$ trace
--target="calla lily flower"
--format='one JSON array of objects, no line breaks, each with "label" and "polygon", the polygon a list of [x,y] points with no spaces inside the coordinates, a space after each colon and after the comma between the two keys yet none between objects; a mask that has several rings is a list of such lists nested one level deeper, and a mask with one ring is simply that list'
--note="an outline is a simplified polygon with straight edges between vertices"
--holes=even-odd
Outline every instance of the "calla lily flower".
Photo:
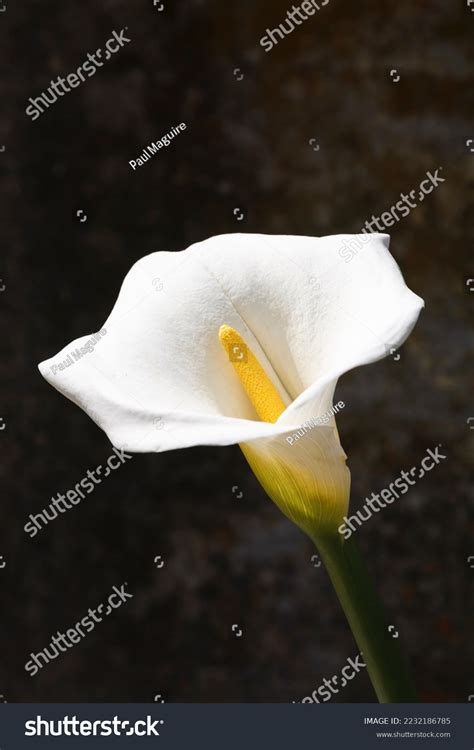
[{"label": "calla lily flower", "polygon": [[[292,443],[288,441],[306,422],[330,415],[337,379],[350,369],[379,359],[402,344],[414,325],[423,304],[421,299],[408,289],[388,249],[388,235],[362,235],[363,250],[348,264],[338,252],[352,236],[311,237],[236,234],[213,237],[180,253],[155,252],[139,260],[127,274],[111,314],[101,327],[107,332],[91,351],[75,359],[73,354],[91,339],[91,333],[73,341],[54,357],[41,363],[39,369],[48,382],[86,411],[106,433],[114,446],[133,452],[163,451],[200,445],[245,444],[245,454],[260,479],[272,485],[269,493],[291,519],[311,533],[322,524],[340,525],[348,507],[350,477],[333,416]],[[233,366],[250,351],[255,355],[285,405],[275,421],[260,419]],[[243,337],[244,347],[225,350],[219,341],[219,330],[226,324]],[[299,498],[292,498],[293,487],[287,474],[298,477]]]},{"label": "calla lily flower", "polygon": [[[389,250],[389,236],[382,234],[317,237],[232,234],[212,237],[179,253],[155,252],[139,260],[127,274],[114,307],[90,351],[83,351],[92,334],[78,338],[38,368],[49,383],[83,409],[106,433],[114,446],[133,452],[158,452],[201,445],[240,445],[255,474],[273,501],[325,551],[348,510],[350,475],[335,423],[333,399],[338,378],[353,368],[382,358],[405,342],[417,319],[424,302],[408,288]],[[362,249],[347,263],[342,248],[355,239]]]}]

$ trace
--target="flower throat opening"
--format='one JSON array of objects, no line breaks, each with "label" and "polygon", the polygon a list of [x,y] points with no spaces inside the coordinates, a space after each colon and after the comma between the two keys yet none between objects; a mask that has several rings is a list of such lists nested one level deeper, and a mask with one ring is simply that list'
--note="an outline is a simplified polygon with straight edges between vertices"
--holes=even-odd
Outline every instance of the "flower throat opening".
[{"label": "flower throat opening", "polygon": [[241,335],[234,329],[227,325],[221,325],[219,332],[219,340],[228,354],[237,375],[247,395],[259,417],[262,421],[275,423],[286,407],[275,386],[254,354]]}]

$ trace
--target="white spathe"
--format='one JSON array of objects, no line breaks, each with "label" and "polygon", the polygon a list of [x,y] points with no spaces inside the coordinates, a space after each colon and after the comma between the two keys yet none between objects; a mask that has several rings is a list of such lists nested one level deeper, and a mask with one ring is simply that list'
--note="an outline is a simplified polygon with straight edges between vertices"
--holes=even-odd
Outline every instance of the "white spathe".
[{"label": "white spathe", "polygon": [[[355,234],[320,237],[231,234],[212,237],[179,253],[155,252],[139,260],[127,274],[112,312],[98,328],[108,331],[92,350],[54,375],[52,370],[91,337],[90,333],[72,342],[52,358],[41,363],[39,369],[48,382],[83,409],[106,432],[113,445],[134,452],[162,451],[199,445],[259,444],[264,452],[277,441],[294,458],[314,442],[323,462],[345,458],[337,437],[334,420],[313,430],[292,447],[284,440],[309,418],[323,415],[330,409],[338,377],[352,368],[380,359],[403,343],[417,319],[424,302],[407,288],[397,265],[388,250],[389,236],[382,234],[362,235],[363,248],[347,263],[338,252]],[[275,424],[260,422],[218,338],[219,327],[225,323],[239,331],[278,387],[287,407]]]}]

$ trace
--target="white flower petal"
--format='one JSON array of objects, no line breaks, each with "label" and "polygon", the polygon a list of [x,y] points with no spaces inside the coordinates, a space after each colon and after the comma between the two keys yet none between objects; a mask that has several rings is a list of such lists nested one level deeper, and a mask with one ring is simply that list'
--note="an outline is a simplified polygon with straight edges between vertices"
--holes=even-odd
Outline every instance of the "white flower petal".
[{"label": "white flower petal", "polygon": [[[406,287],[397,265],[389,253],[387,235],[361,235],[366,244],[348,264],[340,254],[343,241],[354,240],[349,234],[320,238],[234,234],[213,237],[180,253],[155,252],[136,263],[125,279],[114,309],[104,324],[107,334],[86,354],[65,369],[53,372],[53,368],[91,337],[86,336],[69,344],[57,355],[39,366],[44,377],[56,388],[84,409],[106,432],[114,445],[133,451],[159,451],[201,444],[224,445],[290,433],[309,417],[320,416],[330,408],[337,378],[349,369],[385,356],[404,341],[415,323],[423,302]],[[239,331],[277,385],[278,380],[293,400],[275,425],[259,422],[218,338],[219,327],[225,323]]]}]

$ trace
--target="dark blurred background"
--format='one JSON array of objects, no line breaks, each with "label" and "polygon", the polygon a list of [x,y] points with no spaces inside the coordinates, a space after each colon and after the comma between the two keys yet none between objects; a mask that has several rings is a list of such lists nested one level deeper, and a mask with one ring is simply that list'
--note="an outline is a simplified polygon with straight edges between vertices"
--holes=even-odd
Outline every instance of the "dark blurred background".
[{"label": "dark blurred background", "polygon": [[[474,183],[473,60],[474,5],[436,0],[332,1],[266,54],[258,42],[267,29],[284,21],[289,1],[225,3],[214,0],[165,1],[162,13],[151,0],[7,3],[0,19],[2,66],[0,146],[2,254],[0,265],[1,385],[0,389],[1,525],[0,697],[8,701],[301,701],[358,652],[324,569],[310,562],[314,551],[306,537],[279,513],[257,484],[238,448],[205,448],[134,457],[78,505],[31,539],[22,529],[30,513],[37,513],[111,454],[109,440],[87,416],[43,381],[35,366],[75,338],[100,327],[113,305],[123,277],[136,260],[154,250],[176,251],[216,233],[239,231],[318,235],[359,231],[367,218],[383,213],[439,166],[446,181],[391,230],[392,250],[410,287],[427,301],[425,312],[399,356],[347,374],[335,394],[349,405],[337,419],[353,480],[352,511],[440,443],[449,458],[358,532],[358,539],[387,610],[409,656],[422,700],[466,702],[474,690],[471,613],[473,570],[466,559],[474,552],[470,469],[474,437],[471,366],[473,294],[466,282],[474,276],[472,205]],[[76,646],[31,677],[23,669],[31,651],[41,651],[56,632],[72,626],[125,580],[134,596]],[[29,100],[48,88],[52,79],[72,72],[113,34],[126,26],[132,41],[82,84],[33,121],[24,113]],[[181,121],[188,129],[135,172],[127,162]],[[375,701],[366,673],[359,674],[333,701]]]}]

